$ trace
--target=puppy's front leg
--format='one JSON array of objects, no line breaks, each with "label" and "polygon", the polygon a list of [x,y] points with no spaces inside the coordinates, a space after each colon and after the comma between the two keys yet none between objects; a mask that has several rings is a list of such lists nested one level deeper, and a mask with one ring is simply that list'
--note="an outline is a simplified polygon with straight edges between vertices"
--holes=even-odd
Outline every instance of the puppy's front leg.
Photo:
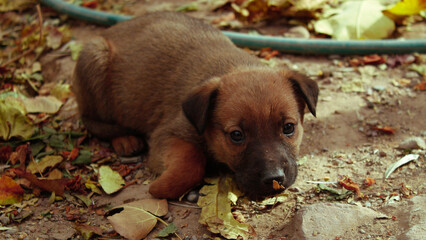
[{"label": "puppy's front leg", "polygon": [[197,147],[193,144],[178,138],[173,138],[166,141],[168,143],[161,157],[164,163],[165,169],[161,176],[152,183],[148,191],[156,198],[178,198],[202,181],[205,171],[206,159],[204,153]]}]

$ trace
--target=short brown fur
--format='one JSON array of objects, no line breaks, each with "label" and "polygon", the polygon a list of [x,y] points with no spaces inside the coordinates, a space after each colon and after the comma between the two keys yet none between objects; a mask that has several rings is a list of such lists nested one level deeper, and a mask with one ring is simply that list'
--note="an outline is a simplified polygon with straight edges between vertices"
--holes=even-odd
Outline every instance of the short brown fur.
[{"label": "short brown fur", "polygon": [[[273,69],[266,67],[256,58],[236,47],[218,30],[198,20],[176,13],[155,13],[117,24],[104,32],[85,46],[76,65],[73,85],[82,118],[88,130],[100,138],[112,140],[114,149],[121,155],[131,154],[149,148],[147,156],[148,166],[161,176],[150,186],[150,193],[157,198],[177,198],[202,181],[208,162],[222,162],[235,172],[237,182],[248,195],[255,198],[278,192],[272,188],[272,180],[277,179],[286,187],[293,183],[297,173],[295,160],[303,134],[303,117],[305,105],[314,115],[318,92],[317,84],[301,74],[285,69]],[[241,134],[242,142],[234,142],[236,131]],[[294,126],[294,133],[283,134],[289,127]]]}]

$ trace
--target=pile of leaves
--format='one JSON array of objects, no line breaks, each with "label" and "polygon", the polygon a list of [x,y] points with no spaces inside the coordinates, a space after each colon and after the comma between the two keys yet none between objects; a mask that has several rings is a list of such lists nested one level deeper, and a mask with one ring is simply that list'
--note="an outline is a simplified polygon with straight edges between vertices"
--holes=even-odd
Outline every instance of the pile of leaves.
[{"label": "pile of leaves", "polygon": [[238,0],[236,1],[227,1],[221,8],[231,8],[237,19],[246,23],[250,23],[273,19],[287,19],[290,25],[301,25],[314,32],[317,36],[326,35],[338,40],[361,39],[379,39],[391,37],[395,29],[395,25],[405,25],[424,20],[426,4],[423,0],[404,0],[392,5],[392,3],[385,5],[381,1],[375,0],[359,0],[337,1],[317,0],[313,1],[307,0],[296,1],[288,0],[275,1],[269,0]]}]

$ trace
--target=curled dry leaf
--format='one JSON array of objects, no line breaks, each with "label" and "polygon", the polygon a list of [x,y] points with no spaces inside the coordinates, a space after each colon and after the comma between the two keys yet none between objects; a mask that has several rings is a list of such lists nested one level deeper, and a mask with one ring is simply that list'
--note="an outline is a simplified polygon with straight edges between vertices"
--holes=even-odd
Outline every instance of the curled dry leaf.
[{"label": "curled dry leaf", "polygon": [[199,221],[201,224],[206,225],[209,231],[220,234],[227,239],[238,239],[236,238],[248,239],[249,235],[255,236],[256,234],[252,226],[237,221],[233,216],[231,209],[231,201],[229,196],[236,196],[233,193],[237,188],[231,177],[222,177],[218,178],[210,178],[204,180],[210,185],[205,185],[200,191],[200,196],[197,204],[202,208],[201,215]]},{"label": "curled dry leaf", "polygon": [[9,99],[3,100],[0,99],[0,138],[6,141],[13,137],[17,137],[25,139],[31,137],[33,134],[35,129],[33,125],[25,115],[25,110],[19,101]]},{"label": "curled dry leaf", "polygon": [[347,176],[343,176],[340,180],[339,178],[339,184],[343,186],[344,188],[355,192],[358,198],[362,198],[365,196],[361,193],[360,188],[360,187]]},{"label": "curled dry leaf", "polygon": [[280,189],[285,189],[285,187],[280,184],[275,180],[273,180],[273,189],[277,190]]},{"label": "curled dry leaf", "polygon": [[398,168],[410,162],[418,159],[420,155],[416,154],[408,154],[396,162],[390,165],[385,172],[384,177],[385,179],[389,177],[391,173],[392,173]]},{"label": "curled dry leaf", "polygon": [[380,127],[375,126],[371,127],[372,129],[383,133],[388,134],[390,135],[395,133],[395,129],[391,128],[393,127],[388,126]]},{"label": "curled dry leaf", "polygon": [[145,199],[121,205],[112,209],[111,211],[107,213],[107,218],[110,222],[114,229],[116,231],[122,236],[128,239],[137,240],[145,238],[152,230],[155,226],[157,222],[157,217],[166,215],[168,212],[168,207],[167,200],[163,199],[162,200],[156,199]]},{"label": "curled dry leaf", "polygon": [[364,183],[365,187],[371,186],[371,185],[375,184],[375,179],[369,177],[365,177],[367,178],[364,180]]}]

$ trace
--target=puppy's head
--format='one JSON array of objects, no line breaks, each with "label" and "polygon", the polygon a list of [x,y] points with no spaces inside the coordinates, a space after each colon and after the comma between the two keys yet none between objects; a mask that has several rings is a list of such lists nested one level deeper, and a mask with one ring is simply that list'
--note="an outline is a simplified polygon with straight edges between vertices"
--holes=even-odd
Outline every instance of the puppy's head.
[{"label": "puppy's head", "polygon": [[303,117],[306,106],[314,116],[318,94],[318,87],[316,83],[303,75],[289,70],[273,70],[264,68],[231,73],[219,78],[212,79],[193,91],[183,103],[183,111],[188,119],[206,140],[208,151],[215,160],[226,164],[235,174],[238,185],[251,198],[259,198],[282,191],[273,187],[275,182],[286,188],[293,184],[297,175],[297,166],[296,159],[303,134]]}]

